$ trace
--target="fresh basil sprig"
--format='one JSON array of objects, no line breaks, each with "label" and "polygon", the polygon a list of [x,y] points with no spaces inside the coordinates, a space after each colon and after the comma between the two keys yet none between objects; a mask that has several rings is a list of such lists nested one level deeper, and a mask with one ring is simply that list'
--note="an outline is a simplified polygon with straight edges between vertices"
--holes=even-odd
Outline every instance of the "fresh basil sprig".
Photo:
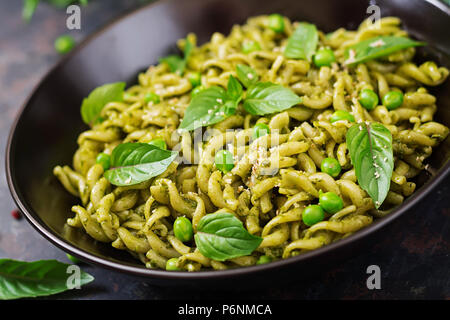
[{"label": "fresh basil sprig", "polygon": [[83,121],[87,124],[92,125],[102,121],[100,115],[103,108],[107,103],[112,102],[119,102],[123,101],[123,95],[126,84],[123,82],[118,82],[116,83],[106,84],[96,88],[83,100],[81,108],[81,114]]},{"label": "fresh basil sprig", "polygon": [[283,53],[285,57],[293,59],[302,59],[310,61],[316,50],[318,42],[318,34],[316,26],[312,24],[308,23],[300,23],[293,33],[289,38],[285,49]]},{"label": "fresh basil sprig", "polygon": [[183,58],[178,55],[170,55],[166,57],[160,58],[159,61],[161,63],[167,63],[171,72],[178,73],[179,75],[183,75],[186,67],[187,63],[188,60],[193,48],[193,44],[186,38],[186,40],[183,52]]},{"label": "fresh basil sprig", "polygon": [[[27,262],[8,259],[0,259],[0,300],[19,299],[17,298],[44,296],[58,293],[71,289],[67,286],[70,285],[69,278],[71,275],[68,268],[72,265],[59,262],[55,260],[43,260],[32,262]],[[94,277],[84,271],[80,271],[79,276],[79,286],[84,285],[94,280]]]},{"label": "fresh basil sprig", "polygon": [[241,84],[232,76],[230,76],[228,81],[227,90],[217,86],[213,86],[203,90],[193,97],[192,101],[187,108],[183,119],[179,128],[183,130],[190,131],[202,127],[214,124],[222,121],[231,115],[235,114],[238,105],[243,95],[243,89]]},{"label": "fresh basil sprig", "polygon": [[370,38],[359,42],[347,49],[345,54],[347,59],[345,64],[352,65],[374,59],[389,55],[397,51],[411,47],[426,45],[424,43],[415,41],[405,37],[391,36],[377,36],[379,37]]},{"label": "fresh basil sprig", "polygon": [[239,80],[243,85],[247,88],[256,83],[259,81],[259,77],[255,70],[252,68],[248,66],[240,64],[239,63],[236,67],[237,76]]},{"label": "fresh basil sprig", "polygon": [[209,214],[201,218],[197,227],[197,232],[194,237],[197,248],[204,256],[214,260],[221,261],[251,254],[262,242],[262,238],[251,234],[244,228],[242,222],[232,214],[223,212],[217,213]]},{"label": "fresh basil sprig", "polygon": [[224,120],[231,115],[235,114],[240,101],[244,99],[243,105],[245,110],[253,115],[264,115],[282,111],[302,102],[301,98],[288,88],[271,82],[258,82],[259,78],[255,70],[250,67],[243,65],[238,65],[236,69],[238,78],[248,88],[245,96],[241,83],[231,75],[228,82],[227,90],[220,87],[214,86],[203,90],[193,97],[190,104],[186,110],[184,117],[180,125],[179,129],[190,131],[202,127],[214,124]]},{"label": "fresh basil sprig", "polygon": [[111,155],[111,168],[104,173],[105,178],[114,185],[119,186],[128,186],[137,184],[148,180],[164,172],[177,156],[179,152],[161,149],[153,145],[144,143],[123,143],[115,147]]},{"label": "fresh basil sprig", "polygon": [[246,97],[244,101],[244,109],[252,115],[263,115],[283,111],[297,104],[301,103],[302,99],[291,90],[281,85],[269,82],[260,82],[253,85],[248,89]]},{"label": "fresh basil sprig", "polygon": [[346,135],[346,142],[359,184],[369,195],[374,202],[376,208],[379,208],[385,199],[389,190],[391,178],[394,166],[392,142],[392,136],[389,130],[379,123],[357,123],[350,128]]}]

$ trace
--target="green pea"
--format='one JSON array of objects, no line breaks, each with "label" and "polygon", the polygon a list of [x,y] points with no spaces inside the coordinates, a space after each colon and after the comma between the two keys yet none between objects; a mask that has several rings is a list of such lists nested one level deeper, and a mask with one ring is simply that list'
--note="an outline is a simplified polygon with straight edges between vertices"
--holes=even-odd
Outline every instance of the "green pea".
[{"label": "green pea", "polygon": [[167,259],[166,266],[166,270],[169,271],[177,271],[182,270],[177,267],[178,259],[179,258],[172,258],[168,260]]},{"label": "green pea", "polygon": [[260,256],[256,263],[258,265],[269,263],[272,261],[272,258],[268,256],[264,255],[263,255],[261,256]]},{"label": "green pea", "polygon": [[246,54],[251,53],[251,52],[261,50],[261,48],[258,42],[252,41],[244,41],[242,44],[242,52]]},{"label": "green pea", "polygon": [[313,61],[314,59],[314,64],[318,67],[327,66],[329,67],[336,60],[335,57],[333,50],[332,50],[328,48],[323,48],[325,49],[320,49],[314,56]]},{"label": "green pea", "polygon": [[333,214],[339,211],[343,208],[343,202],[342,198],[337,195],[336,193],[330,192],[323,193],[321,192],[319,196],[319,201],[320,207],[327,212],[331,214]]},{"label": "green pea", "polygon": [[109,169],[110,165],[110,155],[109,155],[105,153],[99,153],[97,157],[96,158],[96,163],[101,164],[104,170],[105,171]]},{"label": "green pea", "polygon": [[192,86],[192,87],[196,87],[200,85],[201,85],[201,74],[198,72],[193,72],[188,75],[188,79]]},{"label": "green pea", "polygon": [[382,99],[382,102],[385,107],[389,110],[393,110],[399,107],[403,104],[403,95],[401,92],[397,91],[391,91],[387,93],[386,93]]},{"label": "green pea", "polygon": [[378,96],[373,90],[369,89],[362,89],[359,96],[359,101],[360,103],[365,109],[370,110],[374,109],[378,104],[379,100]]},{"label": "green pea", "polygon": [[81,262],[82,261],[77,258],[69,254],[66,254],[67,258],[72,262],[76,264]]},{"label": "green pea", "polygon": [[189,241],[192,239],[193,235],[193,229],[191,221],[188,218],[184,217],[178,217],[175,221],[173,225],[173,230],[175,235],[180,241],[185,242]]},{"label": "green pea", "polygon": [[56,39],[54,43],[54,47],[57,52],[61,54],[63,54],[67,53],[72,50],[75,45],[75,40],[69,35],[62,35]]},{"label": "green pea", "polygon": [[145,95],[144,99],[146,103],[153,102],[155,104],[161,103],[160,102],[160,96],[158,94],[151,92]]},{"label": "green pea", "polygon": [[279,14],[271,14],[269,17],[268,26],[269,28],[278,33],[279,33],[283,32],[285,27],[284,22],[284,17]]},{"label": "green pea", "polygon": [[309,205],[309,206],[305,208],[302,214],[302,219],[303,221],[307,226],[311,226],[323,220],[325,216],[323,209],[318,205]]},{"label": "green pea", "polygon": [[269,126],[263,123],[258,123],[254,126],[253,131],[253,139],[256,139],[265,135],[270,134],[270,130]]},{"label": "green pea", "polygon": [[215,162],[216,168],[224,173],[226,173],[232,170],[234,166],[234,158],[232,153],[227,150],[221,150],[215,154]]},{"label": "green pea", "polygon": [[321,171],[328,174],[333,177],[337,177],[340,173],[341,171],[341,167],[339,163],[336,159],[332,158],[324,158],[321,164]]},{"label": "green pea", "polygon": [[191,98],[193,98],[200,92],[205,89],[202,85],[195,87],[191,92]]},{"label": "green pea", "polygon": [[350,122],[355,122],[355,119],[353,115],[347,111],[343,110],[338,110],[334,112],[330,118],[330,122],[333,123],[337,121],[343,120],[347,120]]},{"label": "green pea", "polygon": [[161,149],[166,150],[167,150],[167,146],[164,140],[162,139],[155,139],[151,141],[147,144],[153,145]]}]

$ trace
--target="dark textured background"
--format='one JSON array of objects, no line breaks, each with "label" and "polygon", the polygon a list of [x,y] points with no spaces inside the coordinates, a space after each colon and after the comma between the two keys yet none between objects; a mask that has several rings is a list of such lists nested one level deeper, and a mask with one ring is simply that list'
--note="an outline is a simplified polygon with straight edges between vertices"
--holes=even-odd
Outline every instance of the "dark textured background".
[{"label": "dark textured background", "polygon": [[[379,240],[350,260],[338,265],[330,265],[328,273],[312,276],[308,281],[296,282],[294,273],[292,284],[255,290],[240,288],[238,282],[233,292],[196,292],[192,289],[155,287],[137,278],[82,264],[82,268],[96,277],[94,282],[79,290],[75,290],[50,297],[48,299],[217,299],[225,298],[276,299],[450,299],[449,259],[450,239],[450,178],[446,178],[416,209],[409,212],[383,230]],[[53,40],[62,33],[69,33],[79,42],[105,24],[117,17],[142,5],[146,1],[132,0],[95,0],[82,9],[82,30],[69,32],[65,27],[66,12],[43,4],[39,6],[30,24],[25,24],[21,19],[22,1],[0,1],[0,158],[4,160],[4,153],[10,126],[21,104],[46,72],[60,58],[53,48]],[[15,207],[7,186],[3,167],[1,171],[0,188],[0,258],[10,258],[30,261],[44,259],[55,259],[68,262],[65,253],[48,242],[23,219],[14,221],[10,213]],[[366,268],[373,263],[381,268],[381,290],[368,290],[366,286]]]}]

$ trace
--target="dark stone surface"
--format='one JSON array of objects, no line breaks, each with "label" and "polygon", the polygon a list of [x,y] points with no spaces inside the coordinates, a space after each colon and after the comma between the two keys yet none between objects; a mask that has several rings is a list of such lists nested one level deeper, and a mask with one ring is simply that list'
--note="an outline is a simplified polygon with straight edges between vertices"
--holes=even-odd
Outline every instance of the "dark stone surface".
[{"label": "dark stone surface", "polygon": [[[227,298],[274,299],[450,299],[449,257],[450,249],[450,178],[447,179],[417,207],[382,231],[378,241],[350,260],[338,265],[330,265],[327,273],[312,276],[308,281],[295,282],[296,275],[292,274],[293,282],[288,285],[261,289],[241,288],[237,284],[232,294],[226,291],[204,292],[179,288],[164,288],[152,286],[138,278],[101,269],[95,266],[81,265],[84,270],[95,276],[95,281],[80,290],[75,290],[53,296],[46,299],[223,299]],[[62,33],[71,33],[78,42],[114,18],[142,5],[144,1],[132,0],[97,0],[82,8],[82,30],[69,32],[65,27],[66,12],[41,3],[29,25],[21,20],[21,1],[0,1],[0,158],[4,160],[4,152],[9,129],[17,110],[45,72],[58,61],[59,56],[53,49],[53,40]],[[15,220],[10,213],[15,207],[7,186],[3,167],[1,171],[0,190],[0,257],[31,261],[43,259],[55,259],[69,263],[64,253],[46,240],[23,219]],[[378,265],[381,270],[381,290],[368,290],[366,286],[368,265]]]}]

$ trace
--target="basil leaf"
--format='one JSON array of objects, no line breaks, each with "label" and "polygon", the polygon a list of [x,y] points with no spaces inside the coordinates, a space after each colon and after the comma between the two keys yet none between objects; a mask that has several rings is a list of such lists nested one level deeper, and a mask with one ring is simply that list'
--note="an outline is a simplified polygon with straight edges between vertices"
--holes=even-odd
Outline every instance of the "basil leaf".
[{"label": "basil leaf", "polygon": [[376,208],[380,207],[387,195],[389,188],[394,165],[392,143],[392,136],[389,130],[379,123],[359,123],[352,126],[348,131],[346,137],[347,146],[351,157],[351,161],[354,166],[359,185],[365,190],[374,201]]},{"label": "basil leaf", "polygon": [[123,82],[118,82],[116,83],[106,84],[99,87],[95,89],[90,93],[88,97],[83,100],[81,108],[81,114],[83,121],[87,124],[92,125],[101,121],[100,114],[103,108],[107,103],[112,102],[119,102],[123,101],[123,95],[126,84]]},{"label": "basil leaf", "polygon": [[315,25],[307,23],[300,23],[299,25],[293,33],[289,38],[286,47],[284,51],[284,56],[288,58],[297,59],[304,59],[310,61],[316,50],[318,42],[318,33]]},{"label": "basil leaf", "polygon": [[388,55],[392,53],[406,48],[425,45],[425,43],[421,42],[417,42],[405,37],[391,36],[380,36],[372,38],[361,41],[354,45],[350,47],[346,50],[346,60],[345,64],[351,65],[382,57]]},{"label": "basil leaf", "polygon": [[262,242],[262,238],[250,234],[243,226],[242,222],[233,215],[229,213],[222,213],[207,214],[200,219],[197,228],[197,232],[194,237],[197,248],[204,256],[214,260],[221,261],[251,254]]},{"label": "basil leaf", "polygon": [[164,150],[152,145],[144,143],[123,143],[115,147],[111,155],[111,169],[107,170],[104,175],[109,182],[117,186],[128,186],[137,184],[163,173],[179,154],[176,151]]},{"label": "basil leaf", "polygon": [[[22,12],[22,17],[26,22],[30,21],[35,11],[38,4],[39,4],[40,0],[24,0],[24,4]],[[59,8],[64,8],[77,1],[75,0],[46,0],[46,2],[50,4]],[[78,2],[83,5],[86,5],[88,1],[86,0],[79,0]]]},{"label": "basil leaf", "polygon": [[80,1],[74,0],[47,0],[45,1],[55,6],[60,8],[64,8],[68,6],[73,3],[78,2],[83,5],[86,5],[87,3],[87,1],[85,0],[78,0]]},{"label": "basil leaf", "polygon": [[252,115],[262,115],[269,114],[285,110],[297,104],[301,103],[302,99],[289,89],[280,85],[269,82],[260,82],[253,85],[248,89],[246,98],[244,102],[244,109]]},{"label": "basil leaf", "polygon": [[239,102],[242,98],[243,94],[243,90],[242,86],[236,78],[231,75],[230,74],[229,80],[227,86],[227,92],[229,99]]},{"label": "basil leaf", "polygon": [[35,11],[38,4],[39,4],[39,0],[25,0],[24,3],[22,11],[22,19],[28,22],[30,21]]},{"label": "basil leaf", "polygon": [[247,88],[254,84],[258,82],[259,78],[259,77],[255,70],[252,68],[248,66],[240,64],[238,64],[236,68],[237,76],[243,85]]},{"label": "basil leaf", "polygon": [[[16,299],[26,297],[31,297],[44,296],[59,293],[70,289],[71,284],[69,277],[75,273],[68,268],[72,265],[59,262],[55,260],[43,260],[32,262],[27,262],[8,259],[0,259],[0,300]],[[95,280],[92,276],[86,272],[80,271],[79,276],[79,286],[83,285]]]},{"label": "basil leaf", "polygon": [[179,57],[181,56],[175,55],[170,55],[166,57],[158,59],[160,63],[167,63],[171,72],[178,73],[179,75],[183,75],[187,64],[188,59],[191,53],[193,48],[193,44],[187,39],[186,40],[185,46],[183,52],[184,58]]},{"label": "basil leaf", "polygon": [[236,106],[234,101],[229,102],[226,90],[217,86],[213,86],[199,92],[191,101],[185,112],[184,117],[180,125],[180,129],[188,131],[194,130],[198,128],[214,124],[222,121],[230,115],[234,114]]}]

